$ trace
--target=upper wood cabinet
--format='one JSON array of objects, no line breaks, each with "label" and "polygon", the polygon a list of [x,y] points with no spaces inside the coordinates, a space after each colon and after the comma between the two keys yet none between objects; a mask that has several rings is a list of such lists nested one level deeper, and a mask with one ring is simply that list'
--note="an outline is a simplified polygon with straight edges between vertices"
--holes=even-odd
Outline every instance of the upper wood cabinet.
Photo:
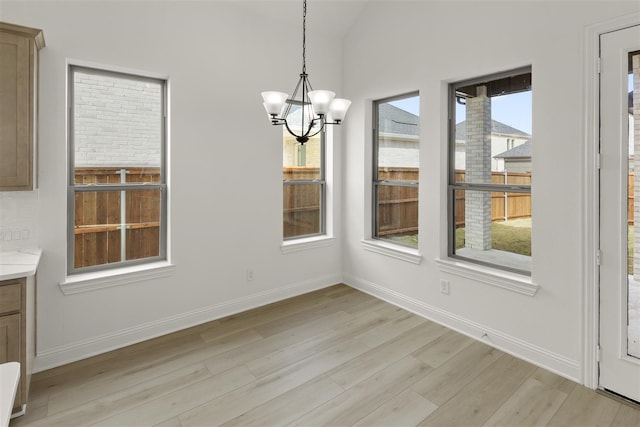
[{"label": "upper wood cabinet", "polygon": [[37,142],[38,69],[38,52],[45,45],[42,30],[0,22],[0,191],[26,191],[35,189],[35,181]]}]

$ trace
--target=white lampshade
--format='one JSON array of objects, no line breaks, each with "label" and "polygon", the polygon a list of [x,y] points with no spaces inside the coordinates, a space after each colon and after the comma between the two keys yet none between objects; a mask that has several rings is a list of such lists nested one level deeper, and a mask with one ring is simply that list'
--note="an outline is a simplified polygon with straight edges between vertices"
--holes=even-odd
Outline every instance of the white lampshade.
[{"label": "white lampshade", "polygon": [[264,101],[263,105],[269,115],[274,115],[279,116],[284,108],[286,101],[288,97],[288,94],[282,92],[272,91],[266,91],[261,93]]},{"label": "white lampshade", "polygon": [[349,108],[351,101],[346,99],[334,98],[331,103],[330,108],[330,115],[333,120],[338,121],[343,121]]},{"label": "white lampshade", "polygon": [[321,115],[325,115],[329,112],[331,103],[335,96],[334,92],[323,90],[315,90],[309,92],[308,95],[312,105],[315,114]]}]

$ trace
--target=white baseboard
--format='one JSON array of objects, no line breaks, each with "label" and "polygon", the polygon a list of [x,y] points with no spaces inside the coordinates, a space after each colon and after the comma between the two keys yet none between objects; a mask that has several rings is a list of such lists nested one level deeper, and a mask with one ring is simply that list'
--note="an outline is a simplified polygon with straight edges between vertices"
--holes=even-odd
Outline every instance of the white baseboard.
[{"label": "white baseboard", "polygon": [[49,349],[38,353],[34,361],[34,372],[39,372],[147,340],[231,315],[302,294],[331,286],[343,282],[340,273],[317,278],[246,296],[166,318],[135,326],[130,328]]},{"label": "white baseboard", "polygon": [[581,383],[582,374],[580,362],[568,358],[499,331],[487,327],[459,316],[366,280],[344,272],[343,279],[345,284],[402,308],[413,313],[492,346],[500,350],[576,382]]}]

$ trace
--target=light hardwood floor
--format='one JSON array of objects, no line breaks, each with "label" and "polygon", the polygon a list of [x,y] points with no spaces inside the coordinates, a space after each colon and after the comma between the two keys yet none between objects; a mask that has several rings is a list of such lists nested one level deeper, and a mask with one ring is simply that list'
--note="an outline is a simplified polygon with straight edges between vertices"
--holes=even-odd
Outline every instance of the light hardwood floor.
[{"label": "light hardwood floor", "polygon": [[9,426],[250,426],[316,426],[412,426],[640,426],[640,408],[605,396],[556,375],[344,285],[337,285],[65,366],[34,375],[27,415],[13,420]]}]

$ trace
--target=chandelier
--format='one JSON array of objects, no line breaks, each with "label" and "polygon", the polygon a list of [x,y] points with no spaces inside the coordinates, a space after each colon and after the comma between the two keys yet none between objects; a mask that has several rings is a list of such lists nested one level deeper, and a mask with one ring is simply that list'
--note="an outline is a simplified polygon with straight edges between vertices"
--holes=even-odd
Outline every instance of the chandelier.
[{"label": "chandelier", "polygon": [[262,92],[263,104],[267,112],[272,125],[284,125],[289,133],[294,136],[300,144],[306,143],[310,137],[316,135],[327,125],[339,125],[343,120],[352,101],[345,99],[335,98],[335,93],[327,90],[313,90],[306,72],[306,15],[307,11],[306,0],[303,1],[302,71],[299,79],[291,97],[286,93],[274,91],[268,91]]}]

